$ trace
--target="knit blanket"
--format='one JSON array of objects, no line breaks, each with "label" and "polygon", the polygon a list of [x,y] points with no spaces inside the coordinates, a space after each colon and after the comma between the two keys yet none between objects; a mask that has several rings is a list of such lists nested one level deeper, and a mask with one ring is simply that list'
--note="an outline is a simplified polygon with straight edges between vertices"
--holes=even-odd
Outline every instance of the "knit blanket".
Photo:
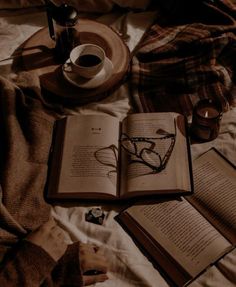
[{"label": "knit blanket", "polygon": [[16,84],[0,76],[0,181],[1,185],[0,194],[0,261],[6,250],[21,238],[25,237],[27,233],[35,229],[48,220],[50,211],[50,206],[45,203],[43,192],[47,174],[47,164],[51,141],[55,113],[44,107],[44,101],[41,95],[39,80],[34,74],[22,73],[17,79]]},{"label": "knit blanket", "polygon": [[136,107],[139,112],[170,111],[174,111],[182,113],[186,115],[190,115],[194,105],[199,99],[206,98],[211,98],[221,103],[225,111],[229,105],[236,106],[236,91],[235,87],[236,73],[236,8],[232,1],[224,0],[217,1],[194,1],[196,2],[192,9],[188,6],[188,11],[175,10],[175,17],[169,18],[167,14],[158,14],[156,22],[146,34],[136,51],[132,66],[132,83],[131,88],[134,101]]}]

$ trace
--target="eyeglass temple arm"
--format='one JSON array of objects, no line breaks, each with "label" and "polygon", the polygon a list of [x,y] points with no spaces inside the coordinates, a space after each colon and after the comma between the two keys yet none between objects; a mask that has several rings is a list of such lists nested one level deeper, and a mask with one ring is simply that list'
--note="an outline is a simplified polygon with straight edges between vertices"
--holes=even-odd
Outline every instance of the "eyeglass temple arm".
[{"label": "eyeglass temple arm", "polygon": [[171,141],[171,144],[168,149],[163,159],[163,164],[165,165],[169,159],[170,156],[173,150],[175,144],[176,138],[176,122],[175,118],[174,121],[175,133],[170,135],[173,135],[169,137],[174,140]]}]

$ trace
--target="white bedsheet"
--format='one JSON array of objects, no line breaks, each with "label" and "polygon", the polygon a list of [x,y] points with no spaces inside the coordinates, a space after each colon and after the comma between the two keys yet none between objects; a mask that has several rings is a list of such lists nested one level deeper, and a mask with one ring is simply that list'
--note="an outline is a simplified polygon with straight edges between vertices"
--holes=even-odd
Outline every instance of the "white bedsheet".
[{"label": "white bedsheet", "polygon": [[[110,264],[109,275],[110,280],[95,286],[114,287],[129,287],[133,286],[144,287],[162,287],[169,286],[160,274],[143,255],[132,240],[114,219],[118,212],[114,210],[109,211],[105,211],[106,215],[105,222],[103,226],[96,225],[85,221],[85,215],[88,211],[90,207],[77,207],[71,208],[55,207],[52,211],[53,216],[70,235],[68,242],[79,240],[88,243],[93,243],[103,247]],[[188,286],[193,287],[231,287],[236,286],[236,249],[235,249],[218,262],[216,266],[211,267]],[[197,144],[192,146],[192,155],[194,159],[199,155],[213,146],[222,152],[236,164],[236,108],[224,114],[221,126],[221,132],[219,136],[216,140],[202,144]]]},{"label": "white bedsheet", "polygon": [[[114,217],[119,211],[115,208],[105,211],[106,215],[104,225],[100,226],[85,221],[85,213],[92,207],[76,207],[66,208],[57,206],[52,209],[52,214],[65,231],[68,237],[68,243],[79,240],[88,243],[94,243],[104,248],[110,266],[108,275],[110,279],[103,283],[97,283],[96,286],[123,287],[143,286],[148,287],[162,287],[169,286],[160,274],[146,258],[136,246],[132,240],[114,219]],[[46,16],[40,12],[32,15],[19,16],[0,18],[0,75],[9,76],[12,72],[11,67],[12,59],[8,59],[16,48],[31,35],[46,24]],[[220,135],[217,139],[208,143],[195,145],[191,146],[193,159],[194,158],[210,147],[215,146],[236,164],[236,108],[223,115]],[[130,13],[125,16],[113,14],[104,16],[97,20],[110,25],[119,30],[121,27],[121,22],[126,23],[123,27],[123,32],[129,35],[127,44],[131,51],[135,48],[147,27],[151,24],[154,14],[144,12],[138,13]],[[236,286],[236,249],[223,258],[217,265],[210,268],[194,281],[190,286],[199,287],[213,286],[216,287],[227,287]],[[68,113],[81,113],[85,114],[98,113],[107,113],[122,119],[132,110],[129,99],[128,88],[124,85],[109,97],[97,103],[92,103],[74,110],[68,110]]]}]

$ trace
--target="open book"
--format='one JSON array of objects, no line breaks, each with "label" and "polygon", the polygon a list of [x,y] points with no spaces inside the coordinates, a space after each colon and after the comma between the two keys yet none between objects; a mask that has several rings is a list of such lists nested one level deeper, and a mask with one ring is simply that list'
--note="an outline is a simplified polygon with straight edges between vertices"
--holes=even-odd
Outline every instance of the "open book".
[{"label": "open book", "polygon": [[188,138],[186,134],[186,124],[185,119],[182,115],[175,113],[145,113],[141,114],[132,114],[128,116],[120,123],[117,118],[107,115],[79,115],[66,117],[57,121],[48,179],[47,198],[52,199],[72,198],[77,199],[89,199],[114,200],[126,198],[134,198],[159,194],[188,193],[192,192],[192,172]]},{"label": "open book", "polygon": [[118,215],[117,219],[121,224],[135,239],[140,246],[150,258],[163,272],[170,279],[178,286],[184,286],[233,248],[236,242],[236,169],[223,157],[214,149],[211,149],[193,162],[194,188],[194,194],[176,199],[170,200],[148,205],[138,205],[130,207]]}]

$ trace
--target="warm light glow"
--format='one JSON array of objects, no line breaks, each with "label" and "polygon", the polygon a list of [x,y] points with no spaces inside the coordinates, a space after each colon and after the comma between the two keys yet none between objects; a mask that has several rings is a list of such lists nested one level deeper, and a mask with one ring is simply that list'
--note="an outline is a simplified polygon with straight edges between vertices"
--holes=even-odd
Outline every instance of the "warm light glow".
[{"label": "warm light glow", "polygon": [[208,109],[205,113],[205,118],[208,118]]}]

